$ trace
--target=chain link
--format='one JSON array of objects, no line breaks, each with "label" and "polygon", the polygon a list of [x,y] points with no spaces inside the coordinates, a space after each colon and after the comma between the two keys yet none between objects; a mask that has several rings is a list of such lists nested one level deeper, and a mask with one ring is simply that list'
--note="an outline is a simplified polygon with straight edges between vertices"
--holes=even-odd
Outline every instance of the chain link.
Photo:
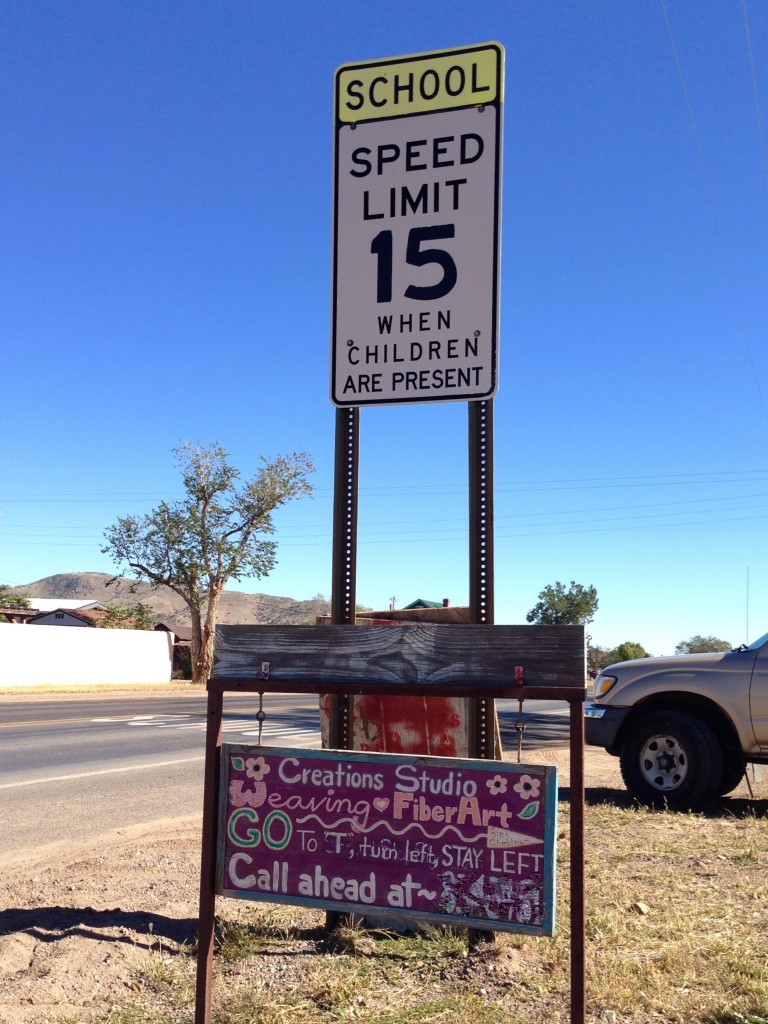
[{"label": "chain link", "polygon": [[262,747],[262,742],[263,724],[266,717],[266,713],[263,709],[263,700],[264,692],[259,690],[259,708],[257,712],[256,717],[258,724],[258,731],[257,746]]},{"label": "chain link", "polygon": [[523,718],[523,701],[519,700],[519,708],[518,717],[515,725],[515,729],[517,733],[517,759],[518,765],[522,760],[522,752],[523,736],[525,731],[526,725]]}]

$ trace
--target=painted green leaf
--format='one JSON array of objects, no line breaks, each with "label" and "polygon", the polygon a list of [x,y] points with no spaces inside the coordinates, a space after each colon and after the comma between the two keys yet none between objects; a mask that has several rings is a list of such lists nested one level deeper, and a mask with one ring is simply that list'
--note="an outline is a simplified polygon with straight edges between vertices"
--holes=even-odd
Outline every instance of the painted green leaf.
[{"label": "painted green leaf", "polygon": [[538,813],[540,806],[540,802],[535,801],[528,804],[519,812],[518,817],[527,820],[534,818]]},{"label": "painted green leaf", "polygon": [[240,771],[244,770],[245,764],[244,760],[240,757],[232,757],[232,766],[235,770]]}]

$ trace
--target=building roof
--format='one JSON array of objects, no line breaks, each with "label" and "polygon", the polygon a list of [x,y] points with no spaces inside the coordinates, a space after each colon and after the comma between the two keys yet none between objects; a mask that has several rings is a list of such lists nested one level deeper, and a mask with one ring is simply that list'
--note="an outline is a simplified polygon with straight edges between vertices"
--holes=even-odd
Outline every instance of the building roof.
[{"label": "building roof", "polygon": [[32,624],[39,623],[41,620],[49,618],[57,613],[82,621],[86,626],[96,626],[106,615],[105,611],[102,607],[86,608],[76,608],[56,607],[47,611],[39,612],[28,619],[28,623]]},{"label": "building roof", "polygon": [[32,608],[10,607],[6,607],[0,606],[0,616],[6,616],[10,621],[23,622],[33,617],[38,614],[36,610]]},{"label": "building roof", "polygon": [[455,606],[445,607],[441,605],[437,607],[414,608],[380,611],[357,611],[356,616],[358,622],[379,624],[400,623],[404,624],[413,623],[428,623],[433,624],[442,623],[471,624],[470,607],[462,606]]},{"label": "building roof", "polygon": [[443,601],[431,601],[419,598],[405,606],[403,610],[409,610],[423,608],[440,608],[446,606]]},{"label": "building roof", "polygon": [[97,600],[46,598],[28,597],[30,607],[41,613],[53,611],[70,610],[78,610],[94,608],[104,608],[103,604]]},{"label": "building roof", "polygon": [[192,637],[192,627],[185,625],[176,625],[163,622],[158,622],[153,628],[157,631],[165,631],[173,634],[177,641],[186,642],[190,642]]}]

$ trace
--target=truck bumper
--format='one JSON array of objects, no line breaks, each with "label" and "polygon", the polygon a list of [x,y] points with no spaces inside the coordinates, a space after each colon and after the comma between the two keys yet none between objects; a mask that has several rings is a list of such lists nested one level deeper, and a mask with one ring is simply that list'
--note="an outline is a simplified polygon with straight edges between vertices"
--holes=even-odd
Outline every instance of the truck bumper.
[{"label": "truck bumper", "polygon": [[588,745],[603,747],[610,753],[616,753],[616,738],[623,722],[629,712],[630,708],[602,706],[592,703],[587,703],[584,708],[585,722],[585,740]]}]

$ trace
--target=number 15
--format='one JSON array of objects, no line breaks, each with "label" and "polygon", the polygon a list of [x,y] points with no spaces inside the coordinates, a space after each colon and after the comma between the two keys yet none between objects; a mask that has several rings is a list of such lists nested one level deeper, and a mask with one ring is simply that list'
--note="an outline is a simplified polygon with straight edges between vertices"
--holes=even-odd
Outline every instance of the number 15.
[{"label": "number 15", "polygon": [[[442,277],[436,284],[425,286],[409,285],[404,292],[405,297],[416,300],[432,300],[441,298],[453,289],[457,280],[457,270],[455,262],[451,255],[445,250],[436,248],[421,249],[422,242],[454,237],[455,229],[453,224],[413,228],[409,231],[405,257],[407,265],[424,266],[434,263],[441,267],[443,272]],[[378,256],[377,267],[377,303],[390,302],[392,298],[393,252],[393,234],[391,230],[383,230],[372,239],[370,252]]]}]

